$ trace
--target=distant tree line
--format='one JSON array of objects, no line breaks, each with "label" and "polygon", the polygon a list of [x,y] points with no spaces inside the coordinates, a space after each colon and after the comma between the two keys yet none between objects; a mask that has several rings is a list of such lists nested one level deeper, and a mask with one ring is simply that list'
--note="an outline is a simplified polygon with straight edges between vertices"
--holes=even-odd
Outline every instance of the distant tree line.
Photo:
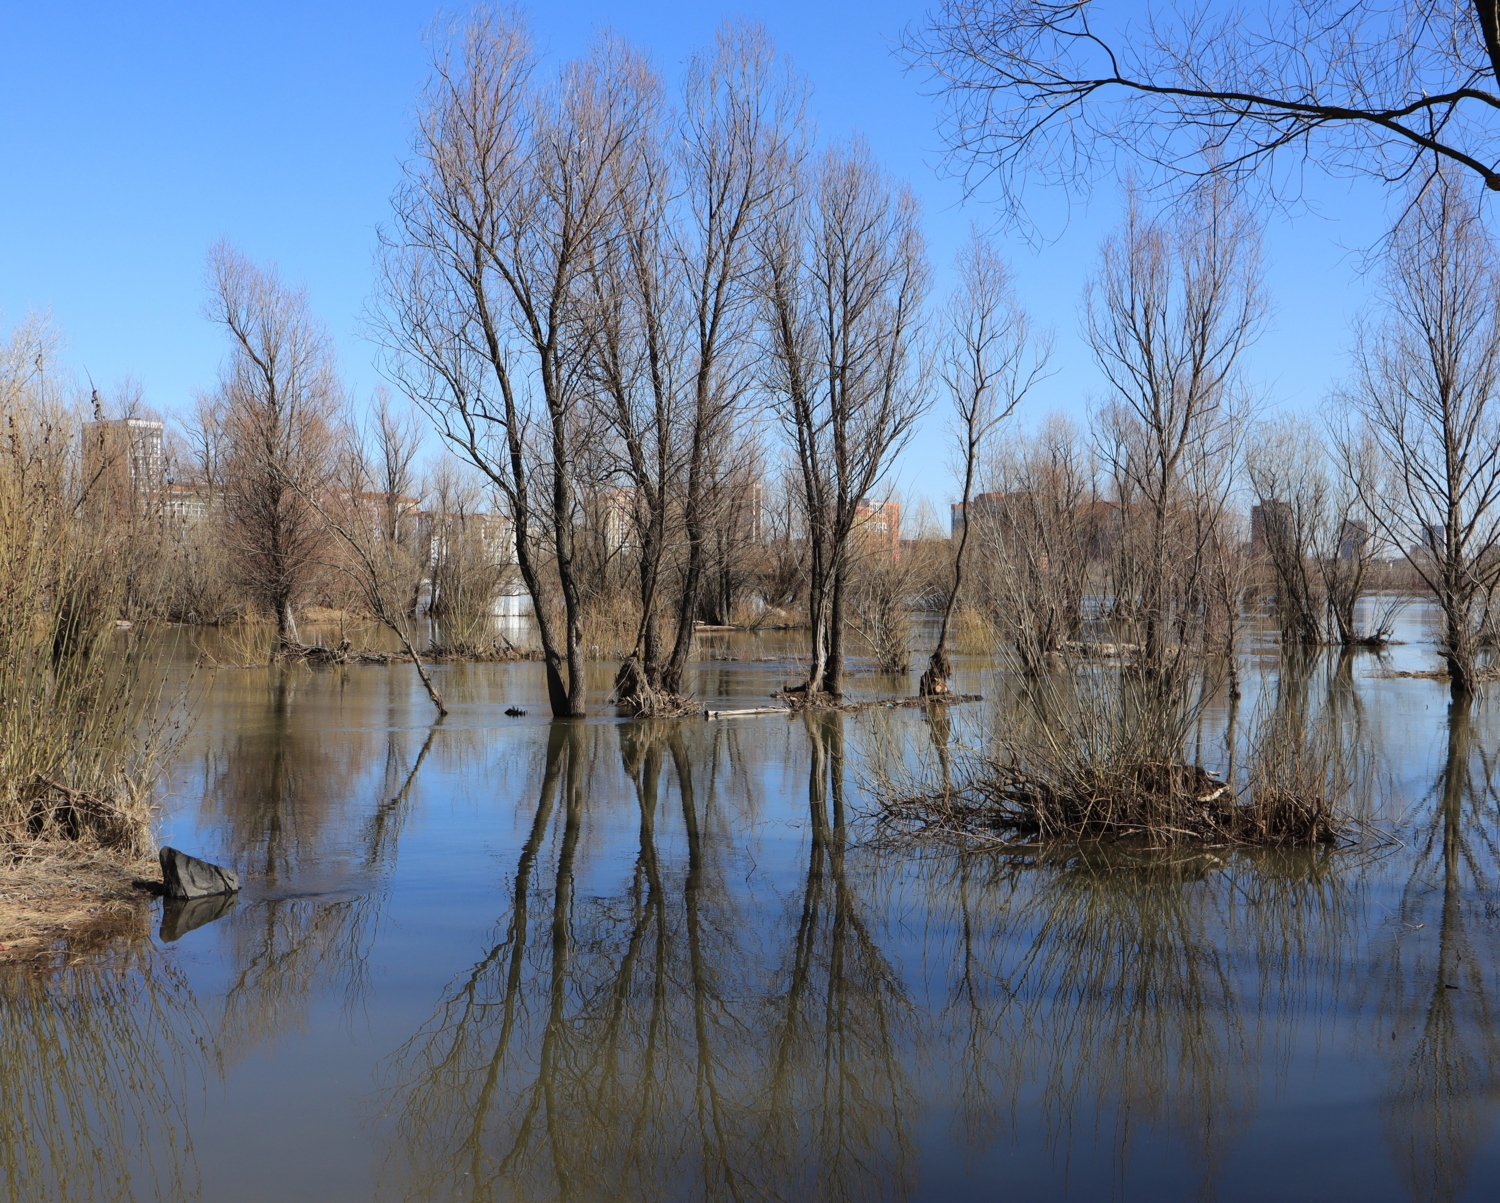
[{"label": "distant tree line", "polygon": [[[1439,603],[1444,661],[1456,692],[1470,693],[1487,672],[1500,563],[1500,435],[1495,416],[1500,266],[1471,178],[1445,161],[1414,177],[1388,243],[1379,293],[1355,339],[1355,367],[1319,419],[1264,418],[1250,402],[1243,356],[1266,322],[1260,226],[1233,173],[1214,169],[1160,210],[1135,190],[1085,289],[1083,331],[1106,386],[1085,431],[1057,418],[1021,426],[1013,417],[1049,366],[1050,342],[1028,318],[994,242],[976,234],[960,254],[951,299],[935,307],[917,204],[858,141],[818,148],[805,113],[806,90],[755,26],[730,25],[688,65],[675,98],[642,55],[608,37],[580,60],[546,69],[516,18],[483,13],[441,31],[382,253],[371,322],[396,391],[355,407],[305,293],[222,245],[209,255],[207,314],[226,334],[221,376],[174,433],[154,424],[135,388],[81,398],[68,427],[50,425],[76,464],[77,513],[109,534],[126,570],[120,617],[209,622],[257,615],[275,622],[275,651],[298,652],[298,611],[317,604],[383,623],[415,661],[436,707],[445,703],[420,658],[429,645],[471,655],[493,644],[499,599],[529,613],[554,715],[584,713],[587,661],[616,657],[615,700],[639,713],[672,713],[687,705],[687,667],[700,624],[792,624],[809,630],[808,671],[795,688],[810,700],[842,697],[851,654],[893,673],[910,668],[913,610],[940,615],[920,690],[946,692],[950,642],[981,627],[1029,672],[1103,641],[1160,678],[1197,655],[1235,656],[1256,606],[1269,608],[1289,648],[1388,638],[1389,608],[1361,603],[1377,587],[1419,588]],[[902,538],[890,469],[935,404],[951,414],[960,491],[951,539],[927,522],[924,539]],[[957,24],[951,7],[924,34],[933,64]],[[1013,155],[1055,153],[1055,145],[1011,140]],[[994,142],[955,142],[977,164]],[[444,452],[424,456],[423,414]]]}]

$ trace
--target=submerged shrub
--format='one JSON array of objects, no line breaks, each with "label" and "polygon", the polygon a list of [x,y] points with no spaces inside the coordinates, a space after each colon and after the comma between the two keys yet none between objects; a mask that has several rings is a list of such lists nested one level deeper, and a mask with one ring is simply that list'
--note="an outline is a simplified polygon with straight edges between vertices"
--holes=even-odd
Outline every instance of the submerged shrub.
[{"label": "submerged shrub", "polygon": [[1352,822],[1346,803],[1358,778],[1357,759],[1328,722],[1297,721],[1278,710],[1254,724],[1245,772],[1221,776],[1187,759],[1186,748],[1214,686],[1199,673],[1151,677],[1092,666],[1028,682],[1013,712],[1001,713],[986,747],[942,752],[938,781],[928,772],[908,780],[883,782],[881,820],[891,829],[985,841],[1077,841],[1132,840],[1158,846],[1187,842],[1307,846],[1339,842]]}]

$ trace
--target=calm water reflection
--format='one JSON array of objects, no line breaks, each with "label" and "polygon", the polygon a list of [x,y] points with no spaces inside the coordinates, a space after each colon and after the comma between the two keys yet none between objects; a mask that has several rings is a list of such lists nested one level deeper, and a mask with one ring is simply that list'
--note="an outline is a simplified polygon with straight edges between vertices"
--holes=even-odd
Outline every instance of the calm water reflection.
[{"label": "calm water reflection", "polygon": [[[940,758],[998,710],[933,722],[912,711],[730,721],[550,723],[537,718],[542,683],[530,664],[444,669],[454,715],[433,727],[426,698],[400,669],[220,673],[173,778],[165,838],[238,865],[247,889],[222,915],[142,914],[102,950],[79,950],[65,966],[0,975],[0,1180],[5,1200],[1053,1199],[1489,1199],[1499,1181],[1500,807],[1494,779],[1500,732],[1493,706],[1450,719],[1442,685],[1387,677],[1370,657],[1295,668],[1262,659],[1237,712],[1218,707],[1199,742],[1205,760],[1226,757],[1230,731],[1273,708],[1290,722],[1331,721],[1375,750],[1379,819],[1403,844],[1377,855],[1184,853],[1144,867],[1100,851],[969,855],[871,846],[862,818],[870,750],[890,746]],[[700,689],[728,698],[763,697],[786,670],[773,659],[705,664]],[[1002,690],[986,668],[971,664],[963,689]]]}]

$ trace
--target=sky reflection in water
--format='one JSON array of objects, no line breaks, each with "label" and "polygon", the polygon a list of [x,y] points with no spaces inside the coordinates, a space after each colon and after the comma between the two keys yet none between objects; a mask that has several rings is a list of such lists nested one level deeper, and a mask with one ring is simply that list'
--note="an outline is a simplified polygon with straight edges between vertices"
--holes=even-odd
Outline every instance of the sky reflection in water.
[{"label": "sky reflection in water", "polygon": [[[1103,852],[987,855],[870,847],[863,818],[870,748],[926,749],[1001,716],[999,706],[960,717],[948,733],[916,711],[678,723],[504,719],[504,706],[541,695],[533,665],[444,669],[454,716],[434,729],[421,689],[400,669],[220,673],[172,778],[168,841],[236,864],[248,882],[237,904],[197,925],[154,908],[102,951],[79,950],[76,966],[0,975],[0,1199],[264,1200],[1338,1198],[1431,1200],[1490,1197],[1499,1178],[1500,824],[1494,778],[1500,731],[1493,704],[1450,724],[1441,684],[1383,677],[1369,656],[1295,675],[1264,658],[1236,722],[1259,705],[1329,706],[1377,753],[1380,819],[1404,844],[1379,855],[1197,853],[1143,871]],[[774,661],[705,663],[699,690],[728,699],[762,698],[785,670]],[[993,673],[972,663],[959,687],[998,695]],[[1220,706],[1203,732],[1209,760],[1230,716]]]}]

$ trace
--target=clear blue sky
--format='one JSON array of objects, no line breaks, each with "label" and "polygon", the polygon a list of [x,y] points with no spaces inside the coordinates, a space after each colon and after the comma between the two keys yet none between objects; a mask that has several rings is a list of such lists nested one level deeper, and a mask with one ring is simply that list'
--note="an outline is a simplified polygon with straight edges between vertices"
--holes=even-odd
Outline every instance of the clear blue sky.
[{"label": "clear blue sky", "polygon": [[[0,329],[33,310],[48,311],[67,340],[67,363],[104,385],[131,374],[157,409],[181,413],[213,379],[222,352],[218,334],[200,315],[204,252],[220,236],[308,286],[313,304],[338,339],[344,374],[362,397],[378,383],[371,347],[358,338],[359,313],[371,287],[374,238],[404,153],[413,102],[425,72],[423,34],[441,8],[428,2],[101,4],[0,0]],[[921,10],[920,0],[733,5],[617,1],[526,6],[542,44],[558,57],[575,55],[606,24],[648,51],[671,81],[725,15],[759,19],[814,87],[814,117],[827,138],[861,131],[886,167],[910,181],[923,201],[938,282],[972,221],[994,222],[983,202],[964,205],[956,182],[942,177],[934,106],[891,53],[893,39]],[[1274,322],[1252,355],[1251,381],[1274,407],[1311,411],[1345,370],[1350,324],[1368,288],[1350,251],[1373,243],[1385,225],[1384,199],[1372,190],[1318,183],[1322,215],[1273,220],[1268,230]],[[1025,303],[1057,335],[1056,372],[1029,410],[1028,422],[1056,409],[1081,418],[1100,384],[1078,335],[1078,300],[1101,238],[1118,215],[1117,193],[1106,185],[1060,239],[1040,250],[1001,233]],[[946,511],[950,483],[941,409],[933,413],[900,468],[900,484]]]}]

